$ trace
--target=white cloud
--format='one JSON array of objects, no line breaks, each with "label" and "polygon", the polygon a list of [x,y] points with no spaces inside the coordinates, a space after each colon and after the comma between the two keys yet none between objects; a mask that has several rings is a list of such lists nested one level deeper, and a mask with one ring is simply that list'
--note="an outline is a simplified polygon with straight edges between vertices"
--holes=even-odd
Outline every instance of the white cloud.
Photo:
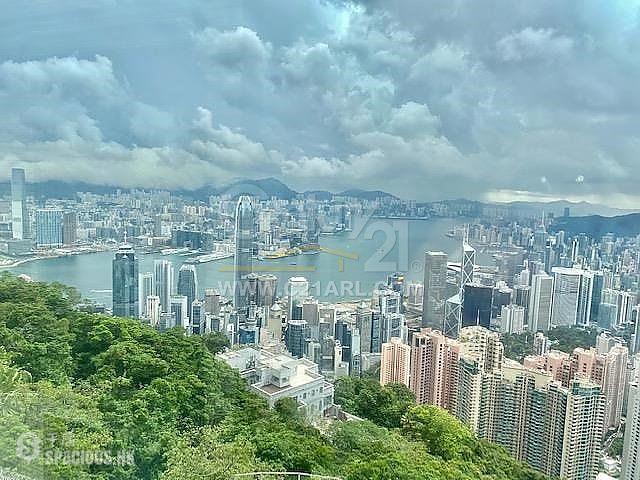
[{"label": "white cloud", "polygon": [[502,60],[506,62],[516,62],[539,59],[550,60],[569,55],[573,48],[574,42],[571,38],[558,34],[554,29],[548,28],[535,29],[528,27],[520,31],[512,33],[500,39],[496,44],[497,53]]}]

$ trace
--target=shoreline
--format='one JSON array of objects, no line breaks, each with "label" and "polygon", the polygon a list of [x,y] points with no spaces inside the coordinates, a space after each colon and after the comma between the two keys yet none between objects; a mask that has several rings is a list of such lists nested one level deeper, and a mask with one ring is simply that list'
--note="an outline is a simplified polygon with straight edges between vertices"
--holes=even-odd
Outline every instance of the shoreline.
[{"label": "shoreline", "polygon": [[[38,261],[49,260],[73,256],[94,254],[109,251],[112,249],[96,249],[92,250],[80,251],[64,253],[42,256],[37,256],[20,259],[18,259],[12,263],[8,264],[4,263],[0,264],[0,270],[15,268],[25,264]],[[13,257],[5,257],[7,260],[11,260]]]}]

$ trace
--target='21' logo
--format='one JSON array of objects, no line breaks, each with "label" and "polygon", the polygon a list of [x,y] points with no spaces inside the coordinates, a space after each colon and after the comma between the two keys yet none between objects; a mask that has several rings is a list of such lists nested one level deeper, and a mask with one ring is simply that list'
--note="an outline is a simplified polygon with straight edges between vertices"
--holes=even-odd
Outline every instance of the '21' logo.
[{"label": "'21' logo", "polygon": [[[354,218],[354,227],[349,237],[351,239],[361,238],[367,240],[372,240],[382,237],[382,242],[377,249],[366,261],[364,265],[364,270],[368,272],[393,272],[398,271],[403,272],[408,270],[408,222],[405,220],[394,220],[373,218],[373,214],[369,213],[364,216]],[[390,258],[393,251],[395,260]]]}]

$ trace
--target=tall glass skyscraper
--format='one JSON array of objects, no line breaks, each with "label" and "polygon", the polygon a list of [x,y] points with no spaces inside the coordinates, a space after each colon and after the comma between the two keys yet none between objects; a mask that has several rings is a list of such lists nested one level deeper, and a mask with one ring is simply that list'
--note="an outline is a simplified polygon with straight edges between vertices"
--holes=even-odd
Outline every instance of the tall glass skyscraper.
[{"label": "tall glass skyscraper", "polygon": [[153,281],[155,293],[160,299],[161,312],[166,313],[170,313],[170,297],[172,293],[173,275],[173,266],[171,262],[166,260],[154,260],[154,274]]},{"label": "tall glass skyscraper", "polygon": [[112,263],[112,285],[113,313],[116,316],[129,317],[138,317],[139,313],[138,296],[138,262],[133,249],[130,245],[122,245],[118,250]]},{"label": "tall glass skyscraper", "polygon": [[11,175],[11,205],[12,227],[12,238],[19,240],[29,238],[29,221],[25,198],[25,170],[21,168],[12,168]]},{"label": "tall glass skyscraper", "polygon": [[198,287],[196,270],[194,265],[183,264],[180,268],[178,273],[177,288],[177,294],[182,295],[187,297],[187,316],[190,317],[191,307],[193,303],[197,298],[197,293]]},{"label": "tall glass skyscraper", "polygon": [[63,245],[63,210],[59,209],[40,209],[36,211],[36,242],[37,246],[52,247],[58,247]]},{"label": "tall glass skyscraper", "polygon": [[254,211],[251,198],[244,195],[239,198],[236,209],[235,240],[234,277],[234,304],[239,313],[246,313],[248,309],[248,286],[246,281],[247,275],[252,272],[252,245],[254,238]]}]

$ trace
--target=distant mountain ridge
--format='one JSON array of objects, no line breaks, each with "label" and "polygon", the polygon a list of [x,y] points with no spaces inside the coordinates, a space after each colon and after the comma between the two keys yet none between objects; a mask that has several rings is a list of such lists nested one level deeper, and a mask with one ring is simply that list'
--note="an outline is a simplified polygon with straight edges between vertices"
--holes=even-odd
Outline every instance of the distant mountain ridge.
[{"label": "distant mountain ridge", "polygon": [[594,238],[599,238],[609,233],[612,233],[618,236],[631,236],[640,235],[640,213],[629,214],[610,217],[595,215],[576,217],[565,217],[557,218],[551,227],[552,231],[557,231],[562,230],[571,235],[575,235],[583,233],[587,234]]},{"label": "distant mountain ridge", "polygon": [[[228,195],[235,197],[241,194],[250,194],[267,199],[273,197],[285,200],[291,200],[298,197],[313,198],[320,200],[330,200],[334,197],[351,197],[371,200],[387,197],[398,198],[386,192],[353,189],[337,193],[321,190],[316,190],[304,192],[297,192],[281,181],[270,177],[261,179],[250,179],[238,180],[221,186],[209,185],[193,190],[181,189],[171,191],[175,193],[201,200],[207,200],[210,195]],[[62,198],[70,199],[76,197],[77,192],[86,192],[98,194],[113,194],[119,190],[126,191],[131,189],[117,186],[91,184],[84,182],[68,182],[53,180],[42,182],[26,183],[27,194],[32,195],[37,198]],[[0,194],[10,195],[10,182],[1,182],[0,187]],[[152,189],[139,187],[141,189],[150,190]]]}]

